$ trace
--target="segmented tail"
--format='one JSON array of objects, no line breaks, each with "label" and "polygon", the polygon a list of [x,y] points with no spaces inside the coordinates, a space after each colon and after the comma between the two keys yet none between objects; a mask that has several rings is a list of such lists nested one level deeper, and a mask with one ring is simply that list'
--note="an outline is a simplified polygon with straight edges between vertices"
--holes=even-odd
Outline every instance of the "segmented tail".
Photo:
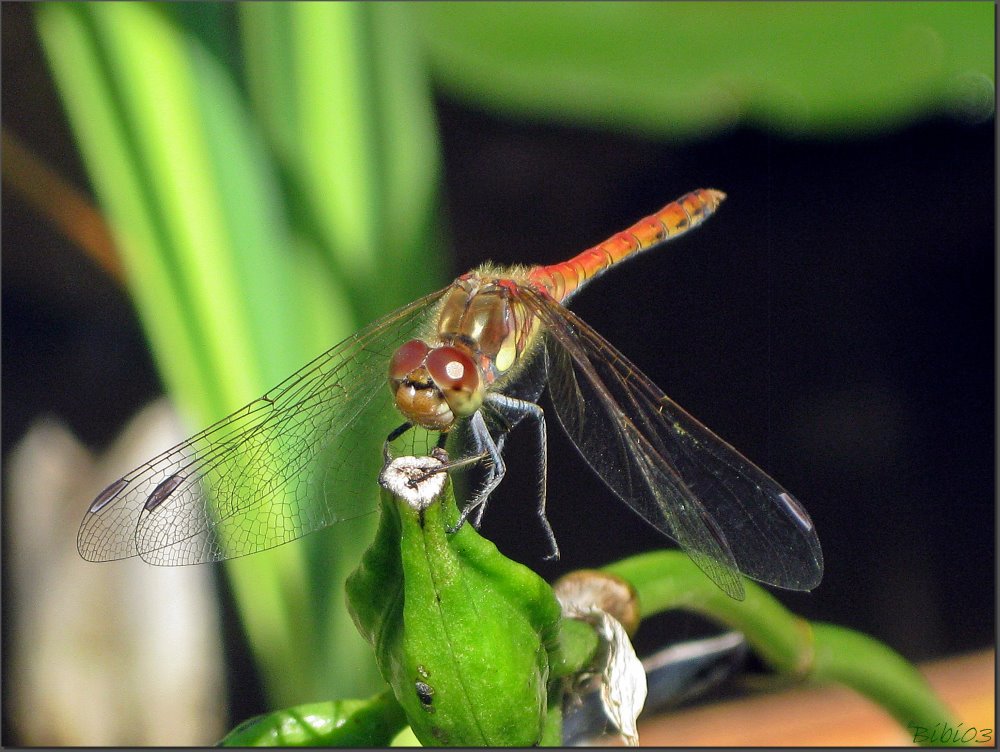
[{"label": "segmented tail", "polygon": [[665,206],[657,212],[642,219],[627,229],[584,251],[568,261],[552,265],[534,267],[529,272],[529,281],[544,288],[558,301],[565,301],[592,279],[619,262],[698,226],[711,216],[726,196],[723,192],[712,189],[698,189]]}]

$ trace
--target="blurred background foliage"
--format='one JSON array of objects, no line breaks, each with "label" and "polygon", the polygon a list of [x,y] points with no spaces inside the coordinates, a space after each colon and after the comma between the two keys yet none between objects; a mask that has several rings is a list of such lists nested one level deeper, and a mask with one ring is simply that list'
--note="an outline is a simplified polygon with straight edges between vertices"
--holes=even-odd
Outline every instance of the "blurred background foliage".
[{"label": "blurred background foliage", "polygon": [[[466,266],[493,256],[498,262],[551,262],[610,235],[628,223],[694,187],[724,188],[732,197],[723,211],[754,211],[759,235],[772,232],[784,214],[812,212],[828,195],[817,182],[795,192],[779,190],[779,172],[800,169],[811,157],[794,145],[885,138],[935,118],[972,130],[994,114],[994,4],[968,3],[44,3],[31,10],[41,47],[36,47],[24,8],[4,7],[4,135],[14,134],[44,153],[46,140],[62,135],[42,92],[55,85],[86,170],[87,180],[114,236],[127,285],[165,388],[192,430],[236,409],[374,317],[442,284]],[[380,684],[370,656],[346,616],[341,583],[365,545],[375,520],[225,565],[269,707],[372,694]],[[794,255],[814,238],[796,238],[749,269],[724,265],[707,276],[732,275],[767,289],[744,313],[762,322],[783,302],[779,273],[763,267]],[[157,392],[156,381],[117,351],[102,357],[122,360],[128,386],[97,388],[89,403],[65,411],[100,412],[100,394],[116,404],[120,425],[126,406]],[[771,439],[753,431],[725,430],[723,417],[733,404],[720,396],[717,416],[704,415],[654,373],[654,380],[753,458],[767,459]],[[816,517],[829,562],[836,563],[836,514],[825,525],[822,501],[798,491]],[[39,407],[4,410],[4,453]],[[757,196],[740,193],[739,163],[772,181]],[[781,386],[759,372],[755,400],[779,400]],[[892,197],[864,194],[860,210],[881,212]],[[808,467],[780,474],[780,461],[760,464],[784,481],[809,475]],[[32,72],[30,87],[9,76],[10,59]],[[524,146],[509,134],[533,127],[540,147]],[[647,344],[650,363],[683,346]],[[801,258],[797,274],[821,275],[820,263]],[[75,156],[63,152],[57,165],[72,176]],[[707,356],[713,359],[750,357],[737,348]],[[539,560],[534,539],[526,539],[524,561]],[[83,272],[70,286],[106,284]],[[47,391],[61,413],[63,383]],[[764,422],[771,431],[787,419],[778,411]],[[811,295],[802,291],[792,304],[800,314]],[[842,230],[830,233],[844,246],[857,242]],[[719,309],[729,294],[718,288],[710,302]],[[761,211],[758,205],[777,196],[784,204]],[[482,135],[448,141],[463,128]],[[14,368],[4,369],[7,395]],[[768,358],[780,357],[767,338]]]},{"label": "blurred background foliage", "polygon": [[[990,109],[989,84],[993,70],[993,41],[987,33],[993,13],[988,3],[962,3],[960,8],[940,3],[810,3],[792,8],[780,3],[623,2],[529,3],[514,8],[505,3],[430,3],[417,16],[435,82],[452,95],[499,113],[592,126],[655,137],[705,137],[736,122],[803,135],[833,135],[891,128],[938,109]],[[969,101],[969,87],[982,90]]]}]

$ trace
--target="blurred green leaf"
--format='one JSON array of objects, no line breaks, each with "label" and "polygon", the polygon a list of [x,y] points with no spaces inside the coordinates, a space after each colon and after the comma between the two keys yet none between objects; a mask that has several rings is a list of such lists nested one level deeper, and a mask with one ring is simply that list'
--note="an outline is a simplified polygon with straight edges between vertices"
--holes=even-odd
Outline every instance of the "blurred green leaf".
[{"label": "blurred green leaf", "polygon": [[[209,424],[250,401],[369,320],[440,284],[441,261],[430,250],[436,233],[438,153],[428,80],[404,5],[280,4],[237,6],[224,3],[173,4],[127,3],[50,3],[36,8],[40,35],[99,201],[109,218],[127,270],[128,282],[165,382],[194,429]],[[227,564],[234,594],[274,705],[373,691],[380,684],[374,662],[343,609],[343,578],[359,557],[375,519],[352,522],[350,532],[327,534]],[[356,492],[370,494],[373,510],[378,500],[373,478],[358,479]]]},{"label": "blurred green leaf", "polygon": [[502,114],[568,122],[664,137],[701,136],[743,120],[777,130],[821,134],[835,134],[891,128],[928,113],[947,110],[987,118],[992,110],[995,4],[986,2],[816,2],[590,2],[484,3],[433,2],[421,4],[418,19],[436,80],[453,95]]}]

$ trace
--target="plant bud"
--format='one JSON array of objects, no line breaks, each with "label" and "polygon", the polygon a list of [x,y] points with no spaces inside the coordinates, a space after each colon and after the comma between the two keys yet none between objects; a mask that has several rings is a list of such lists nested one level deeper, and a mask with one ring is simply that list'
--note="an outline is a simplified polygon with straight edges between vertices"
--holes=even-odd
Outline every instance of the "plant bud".
[{"label": "plant bud", "polygon": [[[427,473],[441,464],[434,458],[398,458],[384,470],[380,482],[384,487],[382,516],[376,538],[347,582],[348,605],[357,628],[374,647],[379,668],[407,715],[415,736],[426,746],[532,746],[541,742],[547,716],[550,651],[556,650],[561,610],[547,583],[530,570],[505,558],[468,523],[452,534],[446,531],[459,517],[445,472]],[[426,484],[445,486],[445,492],[428,491]]]}]

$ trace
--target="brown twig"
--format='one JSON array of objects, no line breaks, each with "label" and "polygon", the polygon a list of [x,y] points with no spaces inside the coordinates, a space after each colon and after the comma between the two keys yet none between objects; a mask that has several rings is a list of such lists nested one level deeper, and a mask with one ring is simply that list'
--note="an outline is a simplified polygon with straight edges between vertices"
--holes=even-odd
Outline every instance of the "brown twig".
[{"label": "brown twig", "polygon": [[38,212],[53,223],[61,233],[80,248],[117,282],[124,284],[124,274],[110,229],[98,209],[78,190],[38,157],[32,150],[4,127],[0,133],[2,140],[2,176],[4,181]]}]

